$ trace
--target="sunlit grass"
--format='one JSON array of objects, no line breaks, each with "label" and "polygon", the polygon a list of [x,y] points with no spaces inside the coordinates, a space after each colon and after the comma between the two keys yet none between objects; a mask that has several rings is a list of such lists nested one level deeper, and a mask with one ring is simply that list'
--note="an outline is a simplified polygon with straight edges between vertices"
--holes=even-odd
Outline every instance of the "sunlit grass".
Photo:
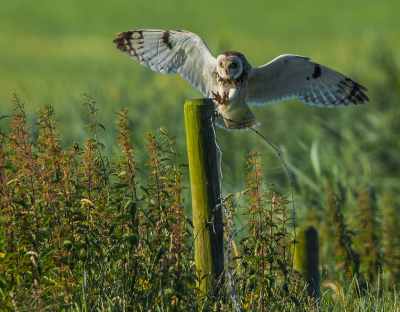
[{"label": "sunlit grass", "polygon": [[[39,0],[34,2],[12,1],[2,3],[0,14],[0,116],[12,114],[10,95],[15,90],[27,104],[25,108],[30,125],[35,122],[36,110],[45,103],[51,103],[60,117],[58,126],[62,148],[76,143],[83,147],[85,134],[83,113],[81,109],[82,92],[89,92],[97,102],[99,109],[98,121],[105,125],[106,131],[100,130],[99,136],[106,147],[105,154],[112,155],[115,124],[111,116],[123,106],[130,108],[132,129],[138,142],[142,143],[145,132],[165,127],[177,138],[182,163],[187,163],[183,113],[185,99],[203,97],[178,75],[171,76],[161,75],[141,66],[116,50],[112,42],[117,32],[139,28],[184,29],[195,32],[203,37],[215,55],[227,49],[234,49],[244,53],[253,66],[261,66],[283,53],[299,54],[344,73],[369,89],[368,95],[371,100],[366,106],[341,109],[323,109],[301,104],[298,99],[261,107],[251,107],[262,125],[258,130],[280,150],[289,167],[294,184],[298,224],[319,223],[323,263],[331,268],[330,277],[335,277],[335,257],[327,243],[329,239],[322,224],[327,221],[324,196],[326,183],[331,182],[343,198],[343,213],[350,228],[359,234],[357,226],[357,190],[363,184],[375,191],[379,210],[389,209],[384,202],[389,197],[395,201],[390,210],[399,213],[400,191],[400,162],[398,158],[400,129],[400,74],[400,29],[398,25],[399,1],[323,1],[281,2],[205,1],[201,3],[177,1],[132,2],[119,0],[107,2],[84,2],[75,0],[60,2]],[[228,132],[217,129],[218,140],[223,151],[224,191],[235,193],[245,188],[243,177],[245,155],[255,149],[264,155],[266,182],[277,182],[276,189],[286,194],[289,190],[287,177],[280,161],[267,145],[250,132]],[[0,120],[0,129],[9,133],[8,120]],[[143,164],[146,159],[138,157]]]}]

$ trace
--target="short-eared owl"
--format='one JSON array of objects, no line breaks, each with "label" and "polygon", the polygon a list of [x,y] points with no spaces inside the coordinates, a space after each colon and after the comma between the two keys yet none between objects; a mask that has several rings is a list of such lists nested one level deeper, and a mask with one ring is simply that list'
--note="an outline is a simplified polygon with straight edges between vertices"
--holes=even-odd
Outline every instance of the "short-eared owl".
[{"label": "short-eared owl", "polygon": [[217,114],[241,123],[234,123],[220,117],[216,119],[217,125],[228,130],[237,129],[247,129],[247,127],[257,127],[259,123],[249,108],[248,104],[257,105],[267,104],[297,97],[304,103],[324,107],[340,107],[362,105],[370,99],[363,93],[368,90],[349,78],[331,69],[310,61],[310,58],[294,55],[281,55],[265,65],[257,68],[251,66],[243,54],[235,51],[226,51],[215,58],[202,38],[195,34],[181,30],[174,31],[154,30],[135,30],[117,33],[118,38],[113,41],[121,51],[142,65],[165,74],[173,74],[177,72],[205,96],[213,99],[217,105]]}]

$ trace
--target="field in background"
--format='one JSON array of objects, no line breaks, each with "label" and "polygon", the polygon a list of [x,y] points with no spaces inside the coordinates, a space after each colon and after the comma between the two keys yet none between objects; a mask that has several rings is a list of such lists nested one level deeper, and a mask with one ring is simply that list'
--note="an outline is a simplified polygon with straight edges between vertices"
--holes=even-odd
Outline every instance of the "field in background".
[{"label": "field in background", "polygon": [[[81,107],[83,92],[88,92],[98,103],[99,112],[98,121],[105,125],[106,131],[99,136],[112,157],[115,113],[122,106],[130,108],[131,123],[138,145],[142,149],[144,133],[164,127],[178,139],[178,149],[185,163],[186,157],[183,106],[185,99],[203,97],[179,76],[164,76],[142,67],[115,49],[112,42],[117,32],[140,28],[183,29],[197,33],[204,38],[214,55],[230,48],[244,53],[253,66],[263,65],[280,54],[291,53],[310,57],[315,61],[344,73],[369,89],[370,103],[363,107],[340,109],[322,109],[302,104],[297,100],[252,109],[262,125],[259,129],[281,152],[290,169],[294,182],[298,224],[313,224],[318,226],[324,240],[323,225],[327,219],[325,212],[325,184],[331,181],[342,202],[346,223],[357,233],[361,233],[357,203],[360,185],[368,188],[377,208],[376,221],[380,222],[385,219],[379,212],[389,207],[394,212],[399,212],[400,170],[399,145],[400,125],[399,55],[400,41],[400,29],[398,25],[399,1],[341,1],[332,2],[322,1],[281,2],[203,1],[200,6],[193,2],[163,1],[142,2],[128,1],[97,2],[9,1],[2,4],[0,16],[0,116],[12,114],[10,95],[14,90],[26,104],[28,118],[31,125],[36,117],[36,110],[45,103],[51,103],[55,109],[63,148],[76,142],[83,146],[86,123]],[[263,153],[267,182],[278,182],[277,189],[288,194],[287,180],[283,166],[268,146],[251,132],[228,132],[218,129],[218,139],[224,154],[225,195],[245,189],[243,158],[253,150]],[[332,267],[327,243],[322,250],[323,263]],[[4,118],[0,123],[0,128],[7,132],[6,123]],[[386,204],[389,200],[395,203],[390,206]]]},{"label": "field in background", "polygon": [[[45,103],[52,103],[61,119],[60,126],[68,130],[69,136],[61,138],[66,146],[82,137],[84,121],[80,106],[81,92],[88,92],[100,103],[103,122],[107,127],[106,139],[113,137],[113,124],[110,115],[122,105],[135,109],[134,128],[141,133],[162,126],[168,127],[172,133],[184,137],[183,102],[188,98],[202,97],[201,93],[195,90],[178,75],[172,77],[156,74],[132,61],[115,49],[113,41],[117,32],[139,28],[184,29],[197,33],[203,37],[215,55],[227,49],[233,49],[243,52],[254,66],[263,65],[280,54],[291,53],[310,57],[315,61],[334,68],[352,77],[371,90],[383,84],[381,70],[376,58],[387,45],[393,53],[400,44],[400,32],[397,21],[400,4],[396,0],[385,6],[375,1],[341,1],[316,3],[312,1],[293,2],[289,5],[284,3],[256,1],[249,3],[238,1],[203,1],[201,5],[176,1],[157,1],[149,3],[131,1],[93,2],[71,1],[58,3],[43,0],[34,2],[16,1],[3,3],[0,15],[0,26],[2,30],[0,38],[0,109],[3,115],[12,112],[9,97],[14,90],[28,104],[27,111],[32,118],[38,107]],[[293,144],[294,140],[288,135],[309,126],[311,116],[330,119],[335,122],[342,119],[342,114],[355,116],[376,110],[381,105],[376,94],[369,92],[373,104],[364,109],[353,108],[342,111],[323,110],[301,105],[296,101],[253,109],[263,124],[262,129],[272,141]],[[226,135],[242,143],[250,140],[257,142],[250,133],[231,133]],[[310,133],[319,135],[313,122]],[[289,123],[287,118],[299,119]]]}]

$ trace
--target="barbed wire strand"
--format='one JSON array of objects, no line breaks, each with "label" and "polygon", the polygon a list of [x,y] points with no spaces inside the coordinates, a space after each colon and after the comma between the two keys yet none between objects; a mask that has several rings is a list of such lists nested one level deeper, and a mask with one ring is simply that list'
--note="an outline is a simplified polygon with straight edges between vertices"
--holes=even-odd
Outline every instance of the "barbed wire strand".
[{"label": "barbed wire strand", "polygon": [[[214,137],[214,141],[217,148],[220,156],[219,160],[220,182],[220,194],[219,196],[220,204],[217,205],[215,209],[222,207],[225,216],[231,229],[231,233],[228,240],[228,245],[226,255],[228,281],[229,280],[230,295],[235,306],[236,311],[240,311],[239,305],[237,303],[233,285],[232,276],[232,268],[230,260],[230,255],[231,251],[230,249],[233,238],[244,228],[235,229],[235,225],[232,220],[227,213],[226,207],[224,203],[223,204],[222,191],[223,176],[222,167],[222,150],[217,142],[217,138],[215,128],[215,117],[217,116],[229,121],[245,127],[251,130],[258,135],[272,147],[280,159],[286,170],[287,175],[291,191],[292,213],[293,239],[292,244],[293,242],[294,247],[297,242],[296,239],[295,216],[295,211],[294,194],[292,181],[290,175],[289,170],[283,158],[278,149],[261,134],[254,128],[242,123],[236,121],[229,118],[226,118],[218,114],[211,116],[211,121]],[[295,248],[293,248],[293,259],[295,254]],[[291,265],[293,271],[293,260]]]},{"label": "barbed wire strand", "polygon": [[227,212],[226,206],[223,201],[222,192],[223,177],[222,166],[222,150],[218,144],[217,139],[215,128],[215,118],[214,114],[211,118],[211,124],[213,132],[214,137],[214,141],[219,154],[219,167],[220,175],[219,196],[218,200],[219,204],[216,205],[215,210],[221,207],[225,217],[227,221],[227,223],[231,230],[228,240],[227,250],[226,253],[226,257],[227,275],[229,283],[229,294],[231,299],[234,304],[236,312],[240,312],[240,307],[236,299],[236,295],[234,289],[234,284],[232,278],[232,267],[230,258],[231,250],[231,245],[234,238],[237,234],[241,232],[244,228],[236,229],[233,220],[229,216]]},{"label": "barbed wire strand", "polygon": [[[220,117],[228,121],[236,123],[242,126],[244,126],[252,131],[257,134],[273,148],[277,154],[284,166],[286,170],[287,175],[291,191],[292,211],[292,220],[294,235],[294,239],[293,241],[295,242],[296,235],[295,226],[295,210],[294,195],[293,186],[290,175],[289,170],[282,156],[277,148],[271,143],[261,134],[254,128],[251,127],[247,125],[236,121],[229,118],[226,118],[220,115],[217,116]],[[213,116],[214,120],[216,116]],[[215,132],[214,130],[214,134],[215,136]]]}]

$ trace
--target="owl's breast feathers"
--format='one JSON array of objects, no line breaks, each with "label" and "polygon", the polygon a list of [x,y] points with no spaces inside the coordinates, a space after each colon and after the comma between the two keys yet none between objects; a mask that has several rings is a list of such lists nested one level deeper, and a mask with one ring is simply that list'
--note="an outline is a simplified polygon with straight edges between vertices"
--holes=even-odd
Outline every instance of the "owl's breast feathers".
[{"label": "owl's breast feathers", "polygon": [[250,127],[258,127],[260,124],[251,111],[245,101],[246,89],[251,69],[252,68],[243,54],[235,51],[227,51],[223,53],[227,56],[232,55],[239,56],[243,63],[243,70],[241,75],[236,79],[225,79],[218,74],[217,69],[215,70],[217,79],[218,89],[220,93],[226,92],[229,96],[228,100],[223,105],[218,105],[217,109],[218,115],[215,120],[217,125],[227,130],[246,130]]}]

